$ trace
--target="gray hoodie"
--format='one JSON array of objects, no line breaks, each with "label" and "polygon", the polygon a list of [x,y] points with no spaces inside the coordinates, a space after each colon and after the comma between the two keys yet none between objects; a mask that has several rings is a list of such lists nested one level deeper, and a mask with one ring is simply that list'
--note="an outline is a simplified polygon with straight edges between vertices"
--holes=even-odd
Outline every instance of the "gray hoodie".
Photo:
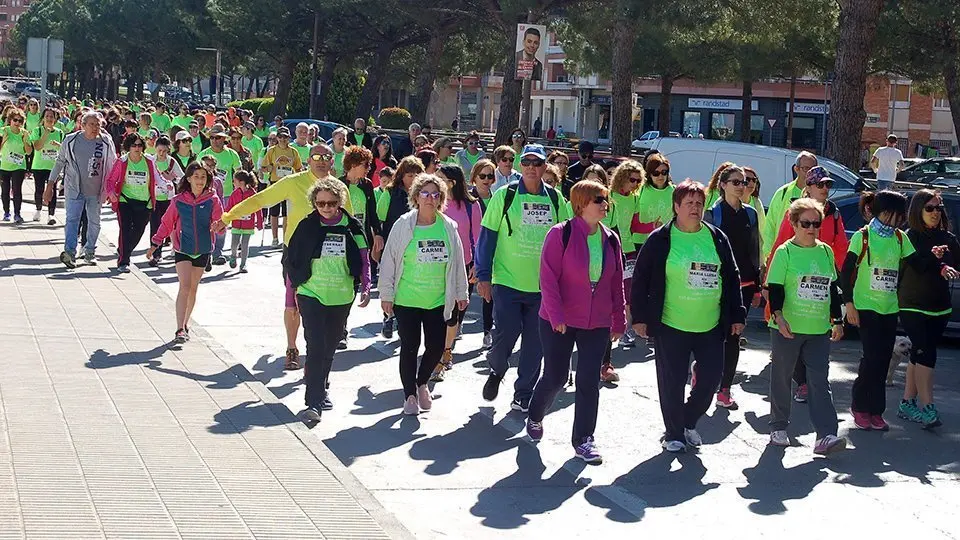
[{"label": "gray hoodie", "polygon": [[94,186],[99,193],[100,203],[106,202],[106,177],[114,165],[117,159],[116,149],[110,135],[105,132],[101,131],[97,138],[92,141],[93,145],[84,145],[85,139],[82,130],[67,135],[63,141],[55,163],[50,173],[50,179],[57,179],[62,171],[64,184],[64,193],[67,198],[78,198],[82,192],[81,185]]}]

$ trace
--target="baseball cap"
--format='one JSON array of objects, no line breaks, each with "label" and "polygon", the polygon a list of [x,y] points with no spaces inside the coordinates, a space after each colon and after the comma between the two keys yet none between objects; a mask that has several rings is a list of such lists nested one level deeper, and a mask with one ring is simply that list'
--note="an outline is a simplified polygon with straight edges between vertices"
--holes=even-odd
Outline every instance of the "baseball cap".
[{"label": "baseball cap", "polygon": [[816,184],[824,179],[829,179],[830,175],[828,171],[821,166],[815,166],[808,171],[806,175],[806,185],[812,185]]},{"label": "baseball cap", "polygon": [[578,146],[578,153],[582,154],[585,153],[591,153],[594,151],[595,147],[593,143],[589,141],[581,141]]},{"label": "baseball cap", "polygon": [[542,145],[536,144],[527,144],[523,149],[521,155],[521,159],[530,156],[537,157],[545,161],[546,159],[546,154],[544,149]]},{"label": "baseball cap", "polygon": [[283,136],[290,137],[290,130],[286,127],[280,127],[277,131],[277,135],[279,136]]},{"label": "baseball cap", "polygon": [[219,137],[227,137],[228,135],[227,133],[221,125],[217,124],[211,128],[209,136],[210,138]]},{"label": "baseball cap", "polygon": [[254,123],[250,121],[247,121],[243,123],[242,127],[244,128],[253,130],[255,128],[255,124]]},{"label": "baseball cap", "polygon": [[192,137],[189,132],[185,131],[181,131],[176,134],[175,140],[179,142],[180,141],[188,139],[192,139]]}]

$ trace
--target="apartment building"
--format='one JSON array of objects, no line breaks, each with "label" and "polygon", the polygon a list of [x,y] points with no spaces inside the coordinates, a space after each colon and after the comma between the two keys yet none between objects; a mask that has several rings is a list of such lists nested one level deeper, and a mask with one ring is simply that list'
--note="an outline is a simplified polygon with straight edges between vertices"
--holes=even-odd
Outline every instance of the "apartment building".
[{"label": "apartment building", "polygon": [[29,7],[31,0],[0,0],[0,61],[10,61],[9,43],[11,31],[19,18]]}]

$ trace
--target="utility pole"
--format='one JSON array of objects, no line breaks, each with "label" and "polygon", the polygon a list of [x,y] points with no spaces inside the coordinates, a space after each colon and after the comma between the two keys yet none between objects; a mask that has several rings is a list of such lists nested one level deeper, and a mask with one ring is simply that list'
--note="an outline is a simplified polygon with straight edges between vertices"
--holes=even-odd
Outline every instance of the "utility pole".
[{"label": "utility pole", "polygon": [[318,47],[318,38],[320,22],[320,16],[319,11],[315,11],[314,16],[313,41],[311,69],[310,95],[309,112],[309,118],[314,118],[317,95],[317,81]]},{"label": "utility pole", "polygon": [[222,105],[220,88],[222,84],[221,73],[221,52],[219,48],[213,48],[197,47],[194,49],[201,51],[211,51],[216,53],[216,74],[215,103],[218,107]]}]

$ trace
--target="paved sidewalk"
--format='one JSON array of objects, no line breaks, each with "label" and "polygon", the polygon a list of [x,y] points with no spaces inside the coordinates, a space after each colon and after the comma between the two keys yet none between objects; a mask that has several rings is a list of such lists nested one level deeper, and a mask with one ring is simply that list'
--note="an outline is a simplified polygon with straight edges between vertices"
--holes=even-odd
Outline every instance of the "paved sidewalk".
[{"label": "paved sidewalk", "polygon": [[9,224],[0,225],[0,333],[6,360],[0,383],[0,539],[27,538],[206,538],[220,540],[239,538],[342,539],[409,538],[409,533],[371,497],[330,451],[257,381],[199,327],[192,328],[193,341],[177,349],[168,345],[176,326],[171,301],[139,272],[120,276],[111,270],[117,254],[101,243],[99,264],[67,271],[56,261],[63,241],[63,230],[31,223],[19,228]]}]

